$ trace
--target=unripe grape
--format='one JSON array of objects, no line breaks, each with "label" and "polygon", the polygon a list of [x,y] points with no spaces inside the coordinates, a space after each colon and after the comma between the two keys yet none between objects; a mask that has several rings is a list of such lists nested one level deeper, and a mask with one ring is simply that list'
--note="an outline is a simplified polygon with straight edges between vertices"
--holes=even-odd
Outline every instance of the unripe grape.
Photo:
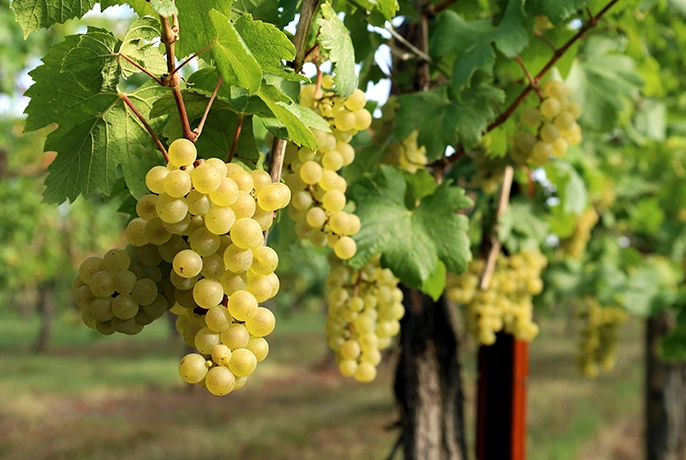
[{"label": "unripe grape", "polygon": [[207,376],[208,371],[205,358],[196,353],[192,353],[185,356],[181,361],[179,365],[179,373],[181,377],[185,382],[195,384],[203,380]]},{"label": "unripe grape", "polygon": [[113,280],[113,286],[116,292],[120,294],[130,294],[137,279],[136,275],[130,271],[126,270],[123,270],[114,275]]},{"label": "unripe grape", "polygon": [[131,298],[138,304],[142,306],[144,305],[148,305],[154,301],[158,294],[158,289],[156,283],[150,279],[144,278],[136,281],[131,292]]},{"label": "unripe grape", "polygon": [[203,267],[201,271],[201,275],[206,278],[210,278],[219,279],[226,269],[224,264],[222,255],[216,253],[209,256],[203,257]]},{"label": "unripe grape", "polygon": [[117,330],[112,321],[99,321],[95,320],[95,328],[100,334],[108,336],[114,334]]},{"label": "unripe grape", "polygon": [[328,89],[332,89],[334,86],[334,81],[333,76],[327,74],[322,77],[321,86],[323,88]]},{"label": "unripe grape", "polygon": [[566,87],[563,82],[559,81],[552,81],[548,80],[550,81],[545,82],[542,87],[543,93],[551,98],[554,98],[558,100],[562,100],[568,96]]},{"label": "unripe grape", "polygon": [[112,311],[111,306],[113,298],[111,296],[106,298],[97,298],[93,300],[90,311],[95,319],[95,320],[100,321],[110,321],[114,318],[114,314]]},{"label": "unripe grape", "polygon": [[179,167],[192,165],[197,157],[197,150],[192,142],[184,138],[180,138],[171,143],[168,150],[169,161],[175,166]]},{"label": "unripe grape", "polygon": [[552,145],[548,143],[542,141],[538,141],[534,146],[530,160],[533,163],[538,165],[543,164],[547,161],[552,153]]}]

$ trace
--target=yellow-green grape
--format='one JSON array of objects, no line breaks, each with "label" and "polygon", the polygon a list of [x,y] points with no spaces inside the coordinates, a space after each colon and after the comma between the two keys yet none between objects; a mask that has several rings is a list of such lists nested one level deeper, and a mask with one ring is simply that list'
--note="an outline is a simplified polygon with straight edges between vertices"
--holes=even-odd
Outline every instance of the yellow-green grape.
[{"label": "yellow-green grape", "polygon": [[355,152],[352,146],[346,143],[338,142],[335,149],[341,155],[342,161],[342,166],[347,166],[351,164],[354,160],[355,156]]},{"label": "yellow-green grape", "polygon": [[230,295],[229,298],[228,309],[233,318],[239,321],[246,321],[254,316],[257,311],[258,305],[254,295],[247,291],[243,290],[239,290]]},{"label": "yellow-green grape", "polygon": [[339,370],[342,376],[347,377],[352,377],[354,376],[358,366],[357,360],[353,359],[345,359],[340,362],[339,366]]},{"label": "yellow-green grape", "polygon": [[[337,183],[340,176],[334,171],[328,170],[324,170],[321,178],[318,185],[325,191],[333,190],[337,188]],[[310,193],[308,192],[302,192],[305,193]]]},{"label": "yellow-green grape", "polygon": [[255,355],[257,363],[263,361],[267,356],[269,352],[269,347],[268,343],[264,338],[260,337],[251,337],[248,343],[245,348],[250,351]]},{"label": "yellow-green grape", "polygon": [[184,278],[192,278],[200,274],[202,267],[202,257],[193,250],[187,249],[179,252],[174,258],[172,263],[174,271],[180,276]]},{"label": "yellow-green grape", "polygon": [[568,89],[563,82],[559,81],[555,81],[549,80],[542,85],[542,90],[545,95],[556,99],[561,100],[565,98],[569,95]]},{"label": "yellow-green grape", "polygon": [[303,164],[300,168],[299,174],[302,181],[309,185],[316,184],[321,179],[322,175],[322,168],[317,162],[313,161],[308,161]]},{"label": "yellow-green grape", "polygon": [[250,218],[241,218],[236,221],[231,228],[231,238],[234,244],[239,247],[244,249],[251,248],[255,248],[263,244],[264,244],[264,237],[262,233],[262,230],[259,224]]},{"label": "yellow-green grape", "polygon": [[260,226],[263,231],[265,231],[271,228],[274,218],[274,213],[271,211],[266,211],[258,207],[252,217],[252,219],[256,221]]},{"label": "yellow-green grape", "polygon": [[158,199],[156,205],[157,214],[164,222],[171,223],[176,223],[180,222],[185,218],[188,211],[188,206],[184,198],[174,198],[166,194],[161,194]]},{"label": "yellow-green grape", "polygon": [[261,275],[266,276],[274,272],[278,264],[279,258],[275,250],[267,246],[262,246],[252,250],[253,254],[253,258],[251,268],[254,273]]},{"label": "yellow-green grape", "polygon": [[312,206],[313,202],[312,196],[309,191],[297,191],[293,196],[291,203],[293,208],[300,210],[307,210]]},{"label": "yellow-green grape", "polygon": [[179,365],[179,374],[184,381],[192,384],[196,384],[202,381],[206,376],[208,372],[207,363],[207,359],[196,353],[192,353],[185,356],[181,361]]},{"label": "yellow-green grape", "polygon": [[174,223],[170,223],[161,221],[162,226],[171,234],[176,235],[185,235],[192,223],[193,218],[190,214],[186,214],[182,220],[178,222]]},{"label": "yellow-green grape", "polygon": [[244,324],[231,324],[228,328],[221,332],[221,342],[232,350],[245,347],[248,344],[250,337],[249,333]]},{"label": "yellow-green grape", "polygon": [[581,114],[581,109],[580,105],[576,102],[574,101],[570,101],[567,110],[574,118],[575,120],[579,118]]},{"label": "yellow-green grape", "polygon": [[358,365],[353,376],[354,379],[360,382],[365,383],[371,382],[375,379],[377,374],[376,367],[372,364],[368,362],[362,362],[358,364]]},{"label": "yellow-green grape", "polygon": [[274,211],[285,208],[288,204],[291,198],[291,191],[285,184],[279,183],[270,183],[262,187],[257,194],[257,201],[260,208],[266,211]]},{"label": "yellow-green grape", "polygon": [[356,123],[357,118],[354,112],[346,110],[341,110],[335,114],[334,119],[334,125],[338,130],[343,131],[351,131],[354,127]]},{"label": "yellow-green grape", "polygon": [[541,113],[539,109],[535,107],[526,107],[522,112],[520,116],[521,122],[526,126],[535,127],[539,125],[541,121]]},{"label": "yellow-green grape", "polygon": [[139,309],[139,305],[134,301],[130,295],[123,294],[114,298],[111,305],[112,311],[116,317],[124,320],[134,318],[137,313]]},{"label": "yellow-green grape", "polygon": [[534,146],[532,150],[531,159],[532,163],[537,164],[542,164],[546,162],[552,154],[552,145],[549,143],[541,141],[537,141]]},{"label": "yellow-green grape", "polygon": [[156,204],[159,196],[152,194],[147,194],[139,199],[136,205],[136,212],[144,221],[149,221],[157,217],[156,208]]},{"label": "yellow-green grape", "polygon": [[220,343],[213,348],[211,352],[211,358],[217,365],[222,366],[227,366],[229,361],[232,354],[231,349],[222,343]]},{"label": "yellow-green grape", "polygon": [[322,227],[326,222],[326,213],[322,208],[318,207],[314,207],[309,209],[306,215],[306,220],[307,224],[314,228]]},{"label": "yellow-green grape", "polygon": [[541,128],[539,132],[539,136],[542,141],[546,143],[551,144],[560,136],[560,132],[558,128],[554,124],[550,123],[545,123]]},{"label": "yellow-green grape", "polygon": [[185,170],[174,170],[169,172],[169,173],[164,180],[164,192],[172,198],[179,198],[183,197],[189,193],[192,186],[191,176]]},{"label": "yellow-green grape", "polygon": [[534,31],[539,33],[544,30],[548,29],[552,29],[554,26],[546,15],[538,15],[535,19],[534,27]]},{"label": "yellow-green grape", "polygon": [[194,170],[192,176],[192,185],[197,192],[204,194],[209,194],[217,190],[222,181],[222,176],[218,170],[212,164],[203,163]]},{"label": "yellow-green grape", "polygon": [[194,341],[195,346],[198,351],[203,354],[210,354],[214,348],[216,346],[220,344],[220,335],[207,327],[201,329],[196,333]]},{"label": "yellow-green grape", "polygon": [[356,252],[356,244],[354,240],[348,236],[344,236],[337,241],[336,242],[333,249],[337,257],[343,260],[347,260],[354,256]]},{"label": "yellow-green grape", "polygon": [[232,372],[227,368],[223,366],[218,366],[210,369],[205,378],[205,386],[209,392],[216,396],[223,396],[230,393],[234,388],[236,384],[236,378]]},{"label": "yellow-green grape", "polygon": [[231,206],[231,208],[234,212],[236,219],[251,218],[254,214],[257,208],[255,200],[251,194],[241,191],[240,191],[238,196],[235,202]]},{"label": "yellow-green grape", "polygon": [[263,337],[269,335],[274,330],[275,324],[275,318],[273,313],[269,309],[262,307],[258,307],[254,315],[250,318],[246,320],[245,325],[250,334],[257,337]]},{"label": "yellow-green grape", "polygon": [[260,190],[266,186],[272,183],[271,175],[266,171],[262,170],[256,170],[249,172],[253,179],[255,192],[259,193]]},{"label": "yellow-green grape", "polygon": [[562,137],[558,137],[552,144],[552,155],[559,158],[565,154],[568,148],[568,142]]},{"label": "yellow-green grape", "polygon": [[127,226],[125,230],[125,236],[129,244],[136,247],[140,247],[145,245],[149,242],[146,236],[145,227],[146,229],[146,223],[143,219],[139,218],[134,218]]},{"label": "yellow-green grape", "polygon": [[204,164],[206,164],[210,165],[215,168],[219,172],[221,177],[225,177],[226,176],[228,172],[227,167],[225,162],[218,158],[208,158],[210,159],[206,159]]},{"label": "yellow-green grape", "polygon": [[131,292],[131,298],[138,304],[142,306],[151,304],[157,297],[158,293],[158,289],[156,284],[152,279],[144,278],[136,281]]},{"label": "yellow-green grape", "polygon": [[354,114],[355,120],[353,127],[356,130],[360,131],[368,129],[371,125],[372,121],[372,116],[370,112],[363,108],[352,113]]},{"label": "yellow-green grape", "polygon": [[208,328],[215,332],[221,333],[229,328],[233,320],[227,308],[222,305],[218,305],[209,309],[204,317]]},{"label": "yellow-green grape", "polygon": [[155,217],[148,221],[145,226],[144,231],[146,239],[149,243],[159,246],[165,243],[170,239],[172,235],[165,227],[161,219]]},{"label": "yellow-green grape", "polygon": [[326,211],[333,212],[337,212],[342,210],[346,203],[346,198],[344,193],[339,190],[328,190],[324,195],[322,199],[322,203],[323,207]]},{"label": "yellow-green grape", "polygon": [[230,206],[236,201],[239,195],[239,188],[236,182],[232,179],[228,177],[223,177],[217,189],[209,194],[211,201],[219,206]]},{"label": "yellow-green grape", "polygon": [[567,130],[571,129],[575,123],[575,118],[570,111],[562,111],[556,116],[554,120],[555,126],[561,130]]},{"label": "yellow-green grape", "polygon": [[109,321],[114,318],[114,314],[112,311],[111,306],[113,298],[108,296],[107,298],[95,298],[92,302],[90,311],[95,319],[98,321]]},{"label": "yellow-green grape", "polygon": [[561,105],[559,100],[555,98],[551,97],[544,99],[540,106],[540,110],[544,117],[551,119],[555,117],[559,113],[561,109]]},{"label": "yellow-green grape", "polygon": [[193,297],[198,306],[205,309],[209,309],[220,304],[224,296],[224,292],[221,283],[215,279],[203,278],[198,281],[193,288]]},{"label": "yellow-green grape", "polygon": [[111,296],[114,292],[114,282],[112,274],[104,270],[101,270],[93,275],[90,284],[90,288],[93,293],[96,297],[107,297]]},{"label": "yellow-green grape", "polygon": [[162,166],[156,166],[151,168],[146,175],[145,182],[148,189],[153,193],[160,194],[165,192],[164,187],[164,183],[165,179],[170,172],[166,167]]},{"label": "yellow-green grape", "polygon": [[120,294],[130,294],[137,279],[136,275],[132,272],[127,270],[123,270],[114,275],[113,280],[113,285],[116,292]]},{"label": "yellow-green grape", "polygon": [[210,278],[219,279],[224,272],[226,268],[223,259],[222,255],[215,253],[210,255],[203,258],[203,267],[201,271],[201,275],[206,278]]},{"label": "yellow-green grape", "polygon": [[322,158],[322,165],[326,170],[337,171],[342,168],[343,164],[343,158],[341,154],[335,150],[333,150],[324,154]]},{"label": "yellow-green grape", "polygon": [[223,259],[226,269],[234,273],[242,273],[248,271],[252,266],[254,257],[253,252],[250,248],[244,249],[239,247],[234,244],[227,247],[223,255]]},{"label": "yellow-green grape", "polygon": [[358,88],[356,88],[350,96],[349,95],[344,104],[346,108],[354,112],[358,110],[363,109],[366,103],[366,97],[363,91]]},{"label": "yellow-green grape", "polygon": [[238,348],[232,352],[232,355],[228,365],[230,371],[237,377],[246,377],[253,373],[257,364],[256,356],[249,350],[245,348]]},{"label": "yellow-green grape", "polygon": [[236,216],[233,209],[230,207],[223,207],[216,205],[212,205],[207,213],[205,214],[204,219],[205,225],[208,230],[215,235],[222,235],[227,233],[230,231],[236,220]]},{"label": "yellow-green grape", "polygon": [[235,181],[238,186],[239,190],[250,193],[254,187],[254,180],[251,174],[246,171],[238,165],[234,164],[228,164],[227,167],[229,171],[227,176]]},{"label": "yellow-green grape", "polygon": [[231,296],[234,292],[239,291],[246,290],[247,286],[247,279],[245,274],[239,273],[234,273],[228,270],[219,278],[226,295]]},{"label": "yellow-green grape", "polygon": [[178,167],[189,166],[193,164],[197,157],[197,150],[192,142],[184,138],[180,138],[172,142],[169,147],[168,152],[169,160],[174,166]]}]

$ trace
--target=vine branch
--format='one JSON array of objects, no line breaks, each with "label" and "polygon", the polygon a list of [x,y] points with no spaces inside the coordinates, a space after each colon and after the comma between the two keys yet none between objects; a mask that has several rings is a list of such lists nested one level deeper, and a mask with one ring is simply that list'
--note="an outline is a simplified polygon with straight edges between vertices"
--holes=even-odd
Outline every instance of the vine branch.
[{"label": "vine branch", "polygon": [[242,112],[239,116],[234,135],[228,156],[227,163],[231,163],[236,150],[239,138],[242,130],[244,119],[244,115]]},{"label": "vine branch", "polygon": [[505,169],[498,206],[491,232],[491,245],[484,269],[482,273],[479,285],[479,289],[483,290],[487,290],[490,284],[498,256],[503,245],[497,237],[497,231],[499,219],[506,211],[509,203],[509,199],[514,175],[514,170],[512,166],[507,166]]},{"label": "vine branch", "polygon": [[119,56],[123,58],[131,64],[147,75],[151,78],[157,83],[162,86],[164,85],[163,81],[146,69],[141,65],[126,55],[122,53],[118,53]]},{"label": "vine branch", "polygon": [[521,56],[516,56],[515,58],[517,62],[523,70],[529,82],[529,85],[534,88],[540,100],[543,100],[543,96],[540,88],[537,81],[533,77],[524,63],[520,57]]},{"label": "vine branch", "polygon": [[167,164],[169,160],[168,154],[164,146],[156,135],[154,131],[150,125],[145,118],[135,106],[125,93],[120,92],[118,95],[128,107],[137,117],[141,122],[155,142],[158,148],[162,153]]},{"label": "vine branch", "polygon": [[[214,91],[213,92],[200,121],[197,128],[194,129],[193,132],[197,138],[201,133],[212,105],[223,82],[223,77],[220,77]],[[242,121],[242,114],[241,116],[241,123]]]},{"label": "vine branch", "polygon": [[197,57],[204,52],[208,50],[213,47],[216,43],[217,42],[213,42],[206,46],[200,50],[192,54],[187,58],[183,61],[177,65],[171,73],[173,74],[177,73],[177,72],[191,61]]}]

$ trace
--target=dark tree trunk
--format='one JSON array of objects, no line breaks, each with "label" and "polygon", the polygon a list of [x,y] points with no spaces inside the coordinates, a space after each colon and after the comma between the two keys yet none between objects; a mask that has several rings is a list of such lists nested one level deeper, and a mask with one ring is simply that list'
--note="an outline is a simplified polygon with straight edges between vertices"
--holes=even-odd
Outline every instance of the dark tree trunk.
[{"label": "dark tree trunk", "polygon": [[402,424],[401,443],[405,460],[461,460],[468,459],[464,431],[463,395],[460,364],[458,358],[458,342],[455,312],[444,297],[437,302],[416,290],[404,289],[406,313],[402,321],[401,352],[396,371],[395,394],[401,410]]},{"label": "dark tree trunk", "polygon": [[50,340],[52,329],[53,320],[55,315],[56,308],[55,301],[55,282],[43,283],[39,288],[39,295],[37,311],[41,319],[41,327],[37,338],[33,346],[35,352],[41,353],[46,351]]},{"label": "dark tree trunk", "polygon": [[667,363],[662,360],[659,355],[660,339],[673,328],[674,320],[668,313],[663,313],[647,320],[646,329],[646,391],[645,395],[646,449],[646,460],[686,460],[686,363],[682,362]]}]

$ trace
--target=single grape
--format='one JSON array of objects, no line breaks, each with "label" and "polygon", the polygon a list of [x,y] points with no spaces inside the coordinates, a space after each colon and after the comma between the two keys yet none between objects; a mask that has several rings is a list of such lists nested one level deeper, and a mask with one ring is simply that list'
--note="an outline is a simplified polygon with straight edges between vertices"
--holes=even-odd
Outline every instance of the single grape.
[{"label": "single grape", "polygon": [[243,273],[249,270],[253,263],[254,257],[252,249],[244,249],[239,247],[232,243],[225,251],[223,255],[223,260],[227,270],[229,270],[234,273]]},{"label": "single grape", "polygon": [[203,257],[203,267],[201,271],[201,275],[206,278],[210,278],[219,279],[226,269],[223,261],[223,257],[218,252],[209,256]]},{"label": "single grape", "polygon": [[269,335],[274,330],[275,324],[275,318],[273,313],[269,309],[262,307],[258,307],[254,315],[250,318],[246,320],[245,325],[250,334],[257,337],[263,337]]},{"label": "single grape", "polygon": [[231,228],[231,238],[234,244],[240,248],[246,249],[249,248],[255,248],[265,243],[260,225],[255,221],[249,218],[241,218],[236,221]]},{"label": "single grape", "polygon": [[250,172],[254,182],[254,189],[257,194],[260,190],[266,186],[272,183],[272,179],[270,175],[267,171],[257,169]]},{"label": "single grape", "polygon": [[131,298],[138,304],[142,306],[151,304],[157,297],[158,293],[158,289],[156,283],[150,279],[144,278],[136,281],[131,292]]},{"label": "single grape", "polygon": [[[190,244],[190,248],[202,257],[206,257],[216,253],[220,246],[220,237],[212,232],[207,228],[201,227],[193,232],[188,241]],[[230,208],[226,208],[230,210]]]},{"label": "single grape", "polygon": [[173,259],[173,267],[175,272],[180,276],[186,278],[191,278],[199,274],[202,268],[202,257],[192,250],[188,249],[179,252]]},{"label": "single grape", "polygon": [[227,366],[231,356],[232,352],[230,348],[223,344],[219,344],[212,349],[211,356],[212,360],[217,364],[221,366]]},{"label": "single grape", "polygon": [[353,92],[347,99],[345,102],[345,107],[354,112],[361,109],[365,107],[366,101],[366,97],[363,91],[358,88],[356,88]]},{"label": "single grape", "polygon": [[526,126],[535,127],[539,125],[541,121],[541,114],[538,108],[534,107],[526,107],[522,112],[520,118],[521,122]]},{"label": "single grape", "polygon": [[232,350],[245,347],[249,343],[250,335],[246,327],[242,324],[231,324],[228,328],[221,332],[221,342]]},{"label": "single grape", "polygon": [[192,184],[196,191],[203,194],[209,194],[217,190],[223,178],[219,171],[213,166],[211,164],[203,163],[194,170],[192,176]]},{"label": "single grape", "polygon": [[205,160],[205,164],[211,165],[213,167],[219,172],[221,177],[226,177],[226,176],[228,172],[227,167],[225,162],[218,158],[210,158]]},{"label": "single grape", "polygon": [[157,215],[165,222],[170,223],[176,223],[180,222],[185,218],[188,211],[188,206],[184,198],[174,198],[166,194],[161,194],[158,199],[156,206]]},{"label": "single grape", "polygon": [[192,185],[191,177],[185,170],[174,170],[169,173],[164,180],[164,190],[166,194],[173,198],[182,198],[190,192]]},{"label": "single grape", "polygon": [[162,166],[155,166],[150,169],[146,175],[145,182],[148,189],[152,192],[158,194],[164,193],[164,182],[166,178],[170,171],[166,167]]},{"label": "single grape", "polygon": [[326,153],[322,158],[322,165],[326,170],[337,171],[342,168],[343,164],[343,158],[341,154],[335,150]]},{"label": "single grape", "polygon": [[307,212],[306,216],[306,220],[308,225],[314,228],[319,228],[323,226],[326,222],[326,213],[322,208],[318,207],[313,207]]},{"label": "single grape", "polygon": [[169,160],[174,166],[178,167],[189,166],[193,164],[197,157],[197,150],[192,142],[184,138],[180,138],[172,142],[169,147],[168,152]]},{"label": "single grape", "polygon": [[112,301],[112,297],[108,297],[106,298],[96,298],[92,303],[91,310],[90,310],[94,317],[98,321],[109,321],[114,318],[114,314],[111,308]]},{"label": "single grape", "polygon": [[229,298],[228,309],[233,318],[239,321],[245,321],[253,317],[257,311],[258,305],[256,299],[250,292],[243,290],[239,290],[230,295]]},{"label": "single grape", "polygon": [[209,327],[204,327],[197,332],[195,336],[194,343],[196,348],[200,353],[205,354],[210,354],[215,347],[221,343],[219,334],[213,331]]},{"label": "single grape", "polygon": [[136,205],[136,214],[144,220],[149,221],[156,217],[157,217],[156,208],[156,203],[158,199],[158,196],[153,194],[147,194],[139,199]]},{"label": "single grape", "polygon": [[559,100],[555,98],[550,97],[547,98],[541,103],[540,108],[541,113],[547,118],[551,119],[555,117],[561,110],[561,106]]},{"label": "single grape", "polygon": [[265,276],[275,271],[275,270],[278,265],[278,255],[275,250],[267,246],[262,246],[252,250],[253,253],[251,269],[257,274]]},{"label": "single grape", "polygon": [[372,120],[372,116],[370,112],[363,108],[352,113],[354,114],[355,120],[353,127],[355,130],[362,131],[367,129],[371,126]]},{"label": "single grape", "polygon": [[165,243],[170,239],[172,235],[165,227],[162,220],[157,217],[155,217],[146,223],[144,230],[147,241],[152,244],[157,246],[161,245]]},{"label": "single grape", "polygon": [[255,200],[251,194],[241,191],[238,197],[235,202],[231,206],[231,208],[234,212],[236,220],[243,218],[251,218],[255,213],[257,208]]},{"label": "single grape", "polygon": [[228,329],[233,319],[230,314],[227,308],[222,305],[218,305],[208,310],[205,316],[205,320],[208,328],[216,332],[220,333]]},{"label": "single grape", "polygon": [[354,256],[356,252],[356,244],[354,240],[348,236],[344,236],[337,241],[334,246],[334,251],[337,257],[338,257],[342,260],[347,260]]},{"label": "single grape", "polygon": [[326,211],[333,212],[337,212],[342,210],[345,205],[346,201],[345,194],[338,190],[330,190],[325,193],[323,197],[322,202],[323,207]]},{"label": "single grape", "polygon": [[245,348],[239,348],[232,351],[232,355],[228,365],[229,369],[235,376],[240,377],[249,376],[255,370],[257,363],[255,355],[249,350]]},{"label": "single grape", "polygon": [[313,161],[308,161],[301,166],[299,173],[301,180],[307,184],[315,184],[319,181],[322,176],[322,168],[317,162]]},{"label": "single grape", "polygon": [[109,297],[115,292],[114,285],[114,281],[113,277],[111,273],[105,270],[101,270],[93,275],[90,285],[90,289],[96,297]]},{"label": "single grape", "polygon": [[546,123],[539,129],[539,136],[542,141],[546,143],[551,144],[560,137],[560,132],[558,128],[554,124],[550,123]]},{"label": "single grape", "polygon": [[195,384],[201,382],[206,376],[208,372],[206,364],[206,359],[197,353],[192,353],[185,356],[181,361],[179,365],[179,373],[181,377],[185,382]]},{"label": "single grape", "polygon": [[284,208],[287,206],[291,198],[291,193],[289,188],[284,184],[276,182],[278,183],[271,183],[261,188],[257,195],[258,206],[265,211],[273,211]]},{"label": "single grape", "polygon": [[247,286],[247,279],[245,273],[234,273],[228,270],[221,276],[220,281],[226,295],[231,296],[234,292],[239,291],[246,290]]},{"label": "single grape", "polygon": [[245,348],[250,351],[255,355],[257,363],[263,361],[267,356],[269,352],[269,344],[264,338],[260,337],[251,337],[248,343]]},{"label": "single grape", "polygon": [[123,270],[114,275],[113,280],[113,286],[116,292],[120,294],[130,294],[137,280],[136,275],[132,272],[128,270]]},{"label": "single grape", "polygon": [[238,186],[234,180],[227,177],[223,177],[218,188],[209,194],[211,201],[219,206],[230,206],[235,202],[239,195],[239,190]]},{"label": "single grape", "polygon": [[358,366],[353,376],[355,380],[360,382],[367,383],[372,381],[376,378],[377,372],[375,366],[368,362],[361,362]]},{"label": "single grape", "polygon": [[134,218],[127,226],[124,233],[128,243],[136,247],[140,247],[148,244],[148,240],[146,236],[145,229],[147,223],[143,219],[139,218]]},{"label": "single grape", "polygon": [[201,308],[208,309],[218,305],[222,302],[224,296],[224,292],[220,282],[216,280],[207,278],[203,278],[196,283],[193,289],[193,297],[195,301]]},{"label": "single grape", "polygon": [[334,125],[338,130],[343,131],[349,131],[353,130],[357,120],[356,114],[348,110],[341,110],[337,112],[334,118]]},{"label": "single grape", "polygon": [[113,312],[116,317],[125,320],[134,318],[138,312],[139,306],[133,299],[130,295],[123,294],[118,296],[113,299],[111,307]]}]

